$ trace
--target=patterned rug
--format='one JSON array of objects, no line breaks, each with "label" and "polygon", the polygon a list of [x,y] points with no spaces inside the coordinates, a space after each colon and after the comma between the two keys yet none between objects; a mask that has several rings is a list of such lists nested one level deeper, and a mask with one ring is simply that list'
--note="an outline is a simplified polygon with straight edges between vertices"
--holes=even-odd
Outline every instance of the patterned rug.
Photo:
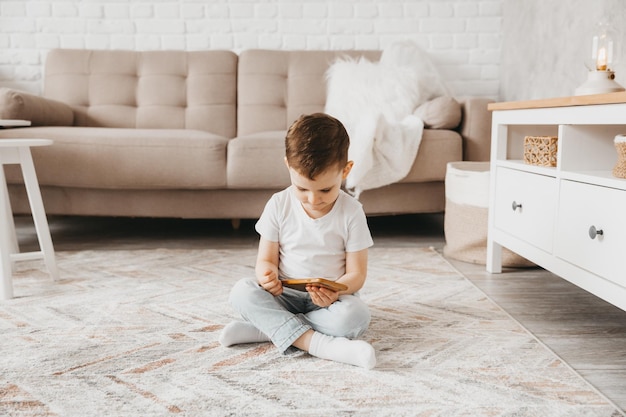
[{"label": "patterned rug", "polygon": [[377,248],[370,251],[370,274],[361,295],[372,308],[373,322],[365,337],[377,350],[378,366],[371,371],[319,359],[298,351],[282,356],[268,343],[222,348],[217,341],[221,328],[236,317],[227,302],[228,291],[237,279],[253,275],[255,250],[167,250],[58,252],[62,281],[52,284],[39,261],[20,262],[14,279],[16,299],[0,302],[0,415],[5,416],[442,416],[622,416],[620,411],[460,274],[433,249]]}]

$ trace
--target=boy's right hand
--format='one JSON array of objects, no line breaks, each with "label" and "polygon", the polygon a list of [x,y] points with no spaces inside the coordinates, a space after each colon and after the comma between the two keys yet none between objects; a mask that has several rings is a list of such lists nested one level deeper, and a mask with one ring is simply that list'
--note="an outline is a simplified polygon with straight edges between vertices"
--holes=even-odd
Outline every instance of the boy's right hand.
[{"label": "boy's right hand", "polygon": [[270,293],[275,296],[281,295],[283,291],[283,287],[281,282],[278,278],[278,275],[273,270],[267,269],[261,277],[257,278],[259,283],[264,289]]}]

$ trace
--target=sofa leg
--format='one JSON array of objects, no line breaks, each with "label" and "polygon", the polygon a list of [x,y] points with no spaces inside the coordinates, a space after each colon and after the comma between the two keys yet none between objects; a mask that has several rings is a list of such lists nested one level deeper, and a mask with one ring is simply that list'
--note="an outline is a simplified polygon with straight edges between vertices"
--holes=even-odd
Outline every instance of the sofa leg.
[{"label": "sofa leg", "polygon": [[241,219],[231,219],[231,223],[233,230],[239,230],[241,223]]}]

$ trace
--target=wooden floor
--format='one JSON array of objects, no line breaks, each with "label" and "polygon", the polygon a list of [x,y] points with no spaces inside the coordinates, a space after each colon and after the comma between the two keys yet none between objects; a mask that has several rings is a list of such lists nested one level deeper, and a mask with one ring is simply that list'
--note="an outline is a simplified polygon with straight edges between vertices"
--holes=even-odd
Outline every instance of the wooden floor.
[{"label": "wooden floor", "polygon": [[[450,260],[452,264],[477,286],[602,393],[626,411],[626,312],[605,302],[558,277],[539,268],[505,270],[502,274],[487,274],[483,266]],[[95,249],[132,249],[161,247],[180,248],[256,247],[258,241],[253,221],[244,220],[238,230],[233,230],[230,221],[218,220],[144,219],[51,217],[49,221],[56,251]],[[370,218],[369,222],[376,245],[388,247],[415,247],[432,246],[440,250],[445,244],[442,214]],[[21,251],[37,249],[36,236],[29,217],[18,216],[16,222]]]}]

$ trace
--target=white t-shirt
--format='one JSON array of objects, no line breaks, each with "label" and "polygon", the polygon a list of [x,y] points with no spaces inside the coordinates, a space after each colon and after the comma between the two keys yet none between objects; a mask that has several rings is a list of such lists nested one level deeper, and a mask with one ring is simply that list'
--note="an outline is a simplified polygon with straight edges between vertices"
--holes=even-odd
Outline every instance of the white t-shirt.
[{"label": "white t-shirt", "polygon": [[267,203],[263,212],[255,227],[257,232],[267,240],[279,243],[279,278],[323,278],[335,280],[345,274],[345,264],[346,252],[356,252],[374,245],[367,223],[367,220],[360,202],[341,190],[332,210],[322,217],[317,219],[310,218],[294,194],[292,185],[286,189],[273,195]]}]

